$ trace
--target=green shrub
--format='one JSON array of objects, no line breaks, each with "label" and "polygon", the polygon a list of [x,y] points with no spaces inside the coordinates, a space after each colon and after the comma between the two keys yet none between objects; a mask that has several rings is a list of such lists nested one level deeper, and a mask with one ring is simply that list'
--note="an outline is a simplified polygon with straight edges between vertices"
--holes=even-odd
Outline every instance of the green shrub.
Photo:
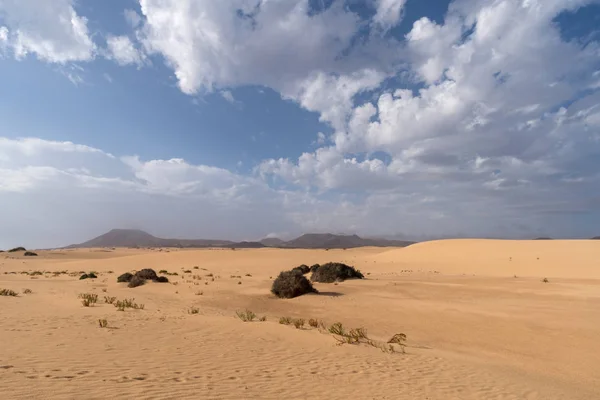
[{"label": "green shrub", "polygon": [[363,279],[364,275],[358,270],[352,267],[342,263],[328,263],[322,265],[312,273],[311,280],[315,282],[328,283],[332,283],[338,281],[343,281],[347,279]]},{"label": "green shrub", "polygon": [[314,293],[318,291],[312,286],[311,282],[298,271],[282,271],[272,284],[271,292],[279,298],[293,298],[308,293]]}]

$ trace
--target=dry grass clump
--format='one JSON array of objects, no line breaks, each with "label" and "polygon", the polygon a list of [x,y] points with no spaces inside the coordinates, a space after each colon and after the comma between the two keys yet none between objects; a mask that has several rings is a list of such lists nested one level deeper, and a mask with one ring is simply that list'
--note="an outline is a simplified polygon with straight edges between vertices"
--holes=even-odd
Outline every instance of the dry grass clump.
[{"label": "dry grass clump", "polygon": [[136,303],[134,298],[130,298],[132,299],[125,299],[121,301],[117,300],[110,304],[112,304],[116,307],[118,311],[123,311],[127,308],[138,309],[143,310],[145,307],[145,305]]},{"label": "dry grass clump", "polygon": [[279,320],[279,324],[287,325],[291,325],[293,321],[290,317],[281,317]]},{"label": "dry grass clump", "polygon": [[78,298],[82,299],[82,303],[84,307],[90,307],[97,303],[98,298],[98,294],[86,293],[82,293],[78,295]]},{"label": "dry grass clump", "polygon": [[303,319],[294,319],[293,323],[296,329],[299,329],[303,327],[305,323],[305,320]]},{"label": "dry grass clump", "polygon": [[192,306],[188,311],[188,314],[198,314],[199,312],[199,308],[195,307]]},{"label": "dry grass clump", "polygon": [[317,328],[319,325],[319,321],[316,319],[309,319],[308,323],[310,327],[315,328]]},{"label": "dry grass clump", "polygon": [[253,321],[257,317],[255,313],[247,309],[244,311],[236,311],[236,314],[239,319],[245,322],[249,322]]},{"label": "dry grass clump", "polygon": [[104,297],[104,302],[107,304],[113,304],[117,299],[116,297],[112,296],[113,297],[105,296]]},{"label": "dry grass clump", "polygon": [[327,263],[322,265],[313,272],[310,279],[315,282],[328,283],[332,283],[338,281],[343,281],[347,279],[363,279],[364,275],[358,270],[352,267],[342,263]]},{"label": "dry grass clump", "polygon": [[89,272],[91,273],[85,273],[82,275],[81,275],[79,279],[81,280],[88,279],[96,279],[97,277],[97,275],[93,272]]},{"label": "dry grass clump", "polygon": [[547,278],[543,278],[542,281],[544,283],[549,283],[549,280]]},{"label": "dry grass clump", "polygon": [[26,288],[24,289],[23,290],[23,294],[29,294],[33,293],[31,289]]},{"label": "dry grass clump", "polygon": [[9,289],[0,289],[0,296],[10,296],[14,297],[18,296],[17,292],[14,291]]},{"label": "dry grass clump", "polygon": [[387,343],[390,344],[396,344],[400,346],[402,353],[405,353],[405,343],[407,339],[407,336],[403,333],[398,333],[393,336]]},{"label": "dry grass clump", "polygon": [[25,251],[24,256],[38,256],[38,254],[34,252],[29,251]]},{"label": "dry grass clump", "polygon": [[108,325],[108,323],[106,319],[100,319],[98,320],[100,328],[106,328]]},{"label": "dry grass clump", "polygon": [[274,281],[271,290],[273,294],[280,298],[293,298],[308,293],[316,293],[317,291],[312,285],[312,283],[300,272],[296,270],[290,271],[282,271]]}]

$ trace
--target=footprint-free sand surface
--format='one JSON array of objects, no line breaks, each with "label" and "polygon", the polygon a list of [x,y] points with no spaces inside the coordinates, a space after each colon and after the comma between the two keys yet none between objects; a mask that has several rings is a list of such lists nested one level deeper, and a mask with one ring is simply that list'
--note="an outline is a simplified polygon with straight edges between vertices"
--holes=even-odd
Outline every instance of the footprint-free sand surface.
[{"label": "footprint-free sand surface", "polygon": [[[187,250],[183,249],[81,249],[38,252],[39,257],[25,257],[20,253],[0,253],[0,288],[17,290],[19,297],[0,296],[0,392],[5,399],[98,399],[129,398],[152,399],[537,399],[600,400],[600,241],[533,241],[449,240],[416,244],[405,249],[365,248],[344,250],[220,249]],[[270,293],[271,281],[280,271],[300,265],[329,261],[345,262],[359,268],[368,279],[314,285],[321,292],[288,300],[276,299]],[[277,323],[282,316],[343,323],[347,327],[365,327],[372,340],[384,342],[400,331],[408,336],[406,353],[387,353],[367,345],[339,345],[331,335],[312,328],[299,329]],[[145,268],[179,273],[167,284],[151,283],[132,289],[115,281],[119,274]],[[102,297],[133,298],[145,309],[119,311]],[[98,271],[98,279],[80,281],[77,276],[51,274],[60,271]],[[244,323],[234,313],[247,308],[268,321]],[[83,307],[79,293],[97,293],[100,301],[93,307]],[[100,329],[97,319],[106,319],[109,327]],[[41,271],[45,274],[32,276],[21,272]],[[194,306],[199,314],[187,313]]]}]

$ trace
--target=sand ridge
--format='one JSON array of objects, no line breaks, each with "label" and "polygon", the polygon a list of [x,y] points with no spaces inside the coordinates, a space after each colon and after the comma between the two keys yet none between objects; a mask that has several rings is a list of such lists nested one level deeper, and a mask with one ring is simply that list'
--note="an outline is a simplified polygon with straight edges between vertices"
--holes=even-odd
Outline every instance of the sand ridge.
[{"label": "sand ridge", "polygon": [[[7,398],[142,398],[275,399],[279,398],[436,399],[593,399],[600,393],[600,345],[596,342],[600,332],[600,276],[594,264],[600,257],[600,241],[528,241],[450,240],[423,243],[400,249],[363,248],[343,250],[217,249],[190,250],[186,249],[82,249],[39,252],[39,258],[0,253],[0,287],[19,291],[19,297],[0,297],[0,387]],[[303,264],[320,263],[339,260],[359,267],[367,280],[315,285],[322,293],[288,300],[275,299],[269,294],[270,283],[279,271]],[[371,338],[382,341],[401,331],[408,335],[407,354],[387,354],[368,346],[337,345],[330,335],[311,329],[297,329],[277,323],[280,316],[340,322],[349,327],[365,326]],[[143,268],[176,272],[169,284],[149,283],[133,290],[115,282],[118,274]],[[134,299],[145,309],[120,311],[101,301],[94,307],[83,307],[77,295],[84,292]],[[10,272],[33,271],[98,271],[99,279],[79,281],[77,276],[27,275]],[[235,317],[235,311],[249,308],[268,321],[245,323]],[[98,319],[107,319],[110,329],[98,328]],[[190,307],[198,307],[199,314],[188,314]],[[31,288],[32,294],[22,294],[23,288]]]}]

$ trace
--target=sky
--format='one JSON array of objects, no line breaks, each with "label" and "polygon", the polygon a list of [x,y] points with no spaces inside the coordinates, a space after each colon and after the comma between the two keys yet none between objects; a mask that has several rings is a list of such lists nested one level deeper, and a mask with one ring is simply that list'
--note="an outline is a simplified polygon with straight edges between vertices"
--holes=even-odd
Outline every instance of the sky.
[{"label": "sky", "polygon": [[160,237],[253,240],[269,237],[290,238],[308,232],[355,233],[359,235],[420,240],[435,237],[586,238],[600,234],[600,0],[53,0],[0,0],[0,246],[53,247],[81,242],[115,228],[141,229]]}]

